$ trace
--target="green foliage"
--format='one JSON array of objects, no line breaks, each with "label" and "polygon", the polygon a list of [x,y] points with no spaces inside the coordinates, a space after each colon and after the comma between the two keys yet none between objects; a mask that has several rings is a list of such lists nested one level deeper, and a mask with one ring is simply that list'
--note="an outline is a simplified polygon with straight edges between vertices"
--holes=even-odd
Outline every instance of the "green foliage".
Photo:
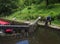
[{"label": "green foliage", "polygon": [[9,16],[8,15],[8,19],[12,19],[12,18],[16,17],[17,21],[18,19],[21,20],[19,19],[24,20],[33,20],[40,16],[42,17],[42,20],[45,20],[46,16],[50,15],[52,18],[52,19],[56,19],[56,14],[57,16],[60,12],[59,13],[60,9],[60,8],[59,4],[57,7],[57,5],[53,7],[55,8],[47,9],[43,8],[45,7],[41,8],[38,8],[39,5],[30,5],[32,6],[27,6],[22,10],[20,12],[20,10],[16,12]]},{"label": "green foliage", "polygon": [[[40,9],[45,8],[47,2],[45,1],[47,0],[0,0],[0,14],[8,14],[12,13],[17,10],[21,10],[26,7],[29,6],[34,5],[38,5],[39,4],[38,10],[40,8],[42,8]],[[48,0],[49,5],[53,3],[59,2],[59,0]],[[48,6],[48,8],[52,8],[54,6]]]},{"label": "green foliage", "polygon": [[4,15],[12,13],[14,11],[16,11],[14,9],[18,8],[17,1],[15,0],[0,0],[0,14],[6,14]]},{"label": "green foliage", "polygon": [[60,26],[60,20],[59,19],[55,19],[52,23],[58,26]]},{"label": "green foliage", "polygon": [[60,20],[60,12],[57,16],[56,14],[56,18]]}]

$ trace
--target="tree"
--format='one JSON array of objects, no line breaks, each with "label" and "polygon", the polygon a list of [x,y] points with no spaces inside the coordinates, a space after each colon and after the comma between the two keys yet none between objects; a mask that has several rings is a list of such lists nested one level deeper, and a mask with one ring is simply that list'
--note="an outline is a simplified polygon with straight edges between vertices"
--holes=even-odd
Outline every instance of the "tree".
[{"label": "tree", "polygon": [[9,14],[13,12],[14,10],[14,9],[18,8],[17,1],[18,0],[0,0],[0,14]]},{"label": "tree", "polygon": [[49,2],[50,1],[46,0],[46,8],[48,8]]}]

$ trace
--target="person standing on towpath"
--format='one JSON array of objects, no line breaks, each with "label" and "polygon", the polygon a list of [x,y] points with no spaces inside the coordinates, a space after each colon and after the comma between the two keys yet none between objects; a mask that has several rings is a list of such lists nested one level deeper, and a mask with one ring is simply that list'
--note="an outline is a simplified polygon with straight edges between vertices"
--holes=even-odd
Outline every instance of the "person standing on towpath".
[{"label": "person standing on towpath", "polygon": [[52,21],[51,16],[47,16],[45,22],[46,27],[48,24],[48,22],[51,26],[51,19]]}]

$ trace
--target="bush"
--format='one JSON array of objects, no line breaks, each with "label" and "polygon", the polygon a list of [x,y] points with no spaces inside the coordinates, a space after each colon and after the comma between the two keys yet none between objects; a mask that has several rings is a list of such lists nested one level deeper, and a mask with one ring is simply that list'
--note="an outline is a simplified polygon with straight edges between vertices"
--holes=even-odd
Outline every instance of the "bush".
[{"label": "bush", "polygon": [[56,14],[56,18],[60,20],[60,12],[57,16]]},{"label": "bush", "polygon": [[49,9],[55,8],[53,5],[49,5],[48,8]]}]

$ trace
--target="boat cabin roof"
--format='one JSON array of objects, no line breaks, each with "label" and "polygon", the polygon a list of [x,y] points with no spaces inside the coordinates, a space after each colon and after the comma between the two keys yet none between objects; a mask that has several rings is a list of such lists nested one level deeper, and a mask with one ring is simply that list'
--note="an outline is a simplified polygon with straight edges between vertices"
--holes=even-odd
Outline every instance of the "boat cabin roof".
[{"label": "boat cabin roof", "polygon": [[7,25],[11,23],[8,22],[0,19],[0,24],[3,25]]}]

